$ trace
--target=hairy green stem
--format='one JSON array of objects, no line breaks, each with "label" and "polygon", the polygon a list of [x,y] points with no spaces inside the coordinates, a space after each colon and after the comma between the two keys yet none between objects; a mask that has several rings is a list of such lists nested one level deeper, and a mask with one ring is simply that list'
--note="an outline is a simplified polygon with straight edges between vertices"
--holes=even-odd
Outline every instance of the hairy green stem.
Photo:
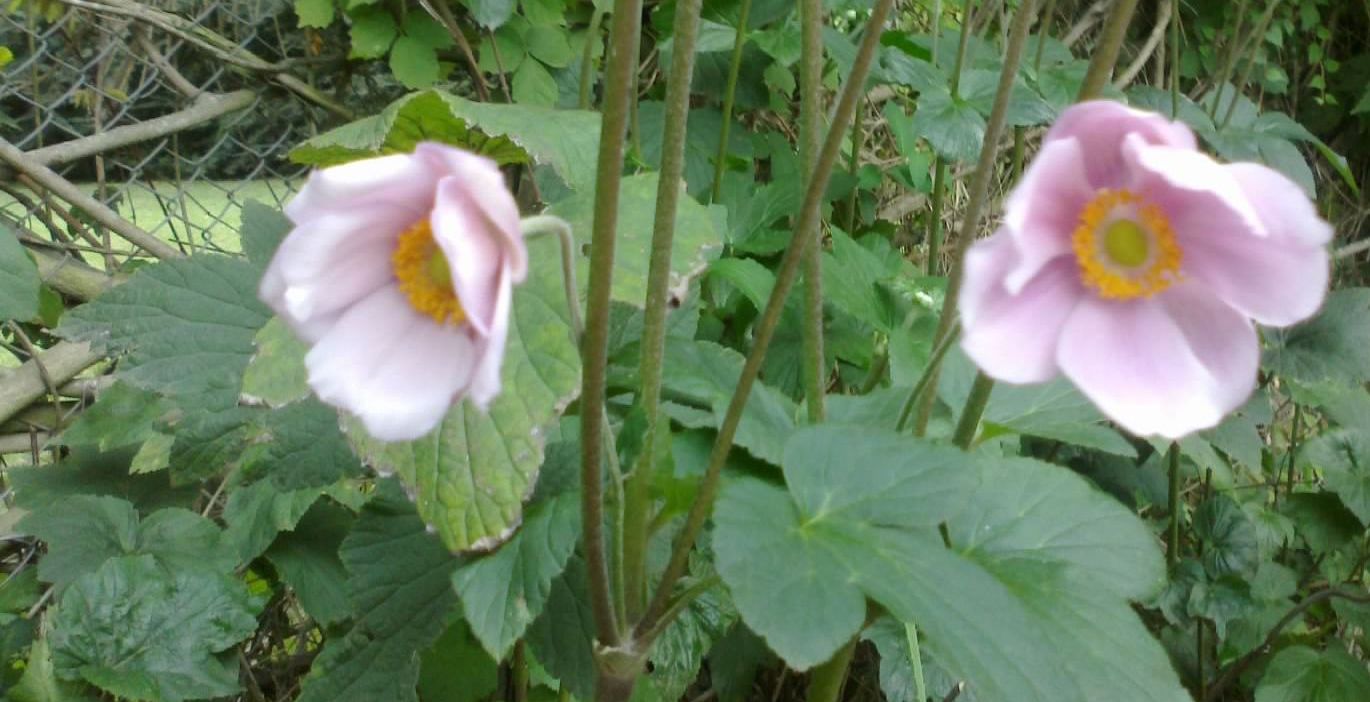
[{"label": "hairy green stem", "polygon": [[1025,151],[1025,127],[1015,125],[1014,130],[1011,163],[1011,177],[1014,182],[1018,181],[1023,170]]},{"label": "hairy green stem", "polygon": [[905,631],[910,653],[910,662],[914,680],[915,692],[915,699],[921,702],[927,699],[926,683],[921,658],[921,649],[917,629],[914,623],[905,623]]},{"label": "hairy green stem", "polygon": [[1137,0],[1116,0],[1105,23],[1077,98],[1081,102],[1098,96],[1109,81],[1137,4]]},{"label": "hairy green stem", "polygon": [[[689,554],[717,496],[722,468],[730,452],[742,412],[776,329],[788,295],[796,280],[802,255],[810,242],[807,237],[794,236],[791,240],[776,271],[776,279],[766,307],[754,328],[753,343],[720,427],[705,473],[681,531],[674,542],[669,562],[644,616],[635,629],[637,633],[650,630],[663,613],[675,584],[685,572]],[[820,206],[838,156],[846,128],[854,113],[879,42],[882,29],[894,0],[878,0],[875,5],[813,171],[806,189],[795,231],[810,231],[820,216]]]},{"label": "hairy green stem", "polygon": [[978,371],[964,405],[953,436],[953,443],[964,449],[969,449],[977,432],[979,421],[987,405],[994,386],[994,381],[982,372]]},{"label": "hairy green stem", "polygon": [[593,50],[599,39],[599,29],[605,13],[596,6],[593,12],[586,32],[584,45],[581,58],[581,70],[578,105],[581,110],[591,109],[593,83],[598,71],[593,58]]},{"label": "hairy green stem", "polygon": [[940,271],[939,260],[941,255],[942,219],[943,203],[946,189],[947,167],[945,160],[941,155],[936,155],[934,166],[934,175],[929,224],[927,257],[925,263],[925,274],[930,275],[935,275]]},{"label": "hairy green stem", "polygon": [[513,702],[527,702],[529,685],[529,668],[526,653],[526,642],[521,638],[515,641],[511,663],[513,694]]},{"label": "hairy green stem", "polygon": [[[952,268],[948,278],[946,292],[934,337],[934,344],[939,344],[949,335],[957,314],[957,299],[964,272],[964,258],[979,229],[997,159],[998,143],[1005,125],[1007,108],[1023,53],[1027,32],[1035,15],[1036,8],[1034,0],[1024,0],[1015,13],[1004,52],[1003,66],[985,133],[982,149],[973,178],[962,227],[957,239]],[[914,432],[918,436],[925,434],[937,393],[930,392],[925,394],[920,405]],[[940,364],[929,364],[930,384],[935,387],[940,371]],[[969,421],[964,411],[961,422]],[[1134,0],[1119,0],[1126,3]],[[978,423],[978,415],[973,419]]]},{"label": "hairy green stem", "polygon": [[1168,77],[1172,103],[1171,116],[1173,120],[1178,118],[1180,100],[1179,81],[1180,66],[1179,61],[1179,47],[1180,37],[1179,33],[1180,11],[1179,0],[1170,0],[1172,7],[1169,30],[1169,52],[1170,56],[1169,67],[1170,72]]},{"label": "hairy green stem", "polygon": [[938,344],[930,355],[927,365],[902,406],[895,430],[902,432],[906,427],[915,407],[920,405],[919,401],[929,384],[937,375],[936,371],[945,355],[950,349],[956,338],[959,327],[959,321],[951,332],[946,335]]},{"label": "hairy green stem", "polygon": [[635,90],[639,46],[642,0],[616,0],[608,54],[590,250],[590,275],[586,307],[586,329],[582,343],[583,371],[581,402],[581,463],[583,539],[588,571],[590,597],[598,642],[613,646],[621,640],[610,594],[603,530],[602,456],[605,430],[606,373],[610,298],[625,136]]},{"label": "hairy green stem", "polygon": [[[1218,129],[1225,129],[1232,119],[1243,89],[1248,81],[1256,60],[1258,52],[1253,50],[1247,57],[1234,88],[1234,93]],[[1273,17],[1274,12],[1279,5],[1279,0],[1271,0],[1261,18],[1254,32],[1244,39],[1238,53],[1246,53],[1252,42],[1259,43],[1263,38]]]},{"label": "hairy green stem", "polygon": [[1166,556],[1168,570],[1172,575],[1179,561],[1180,541],[1180,515],[1179,511],[1180,479],[1179,471],[1180,463],[1180,450],[1177,442],[1171,442],[1168,453],[1168,485],[1169,535]]},{"label": "hairy green stem", "polygon": [[739,10],[739,20],[729,66],[722,107],[722,120],[718,150],[715,162],[714,179],[711,192],[711,202],[716,202],[720,196],[723,178],[726,168],[731,123],[737,83],[740,73],[742,55],[748,36],[748,28],[751,0],[742,0]]},{"label": "hairy green stem", "polygon": [[[822,234],[821,221],[814,220],[808,229],[795,228],[794,235],[810,242],[805,249],[802,259],[804,282],[802,353],[804,386],[807,416],[811,423],[821,422],[825,415],[825,382],[826,374],[823,331],[823,295],[820,242]],[[800,149],[801,173],[813,173],[823,140],[822,71],[824,60],[822,38],[823,0],[800,0],[801,30],[800,99]]]},{"label": "hairy green stem", "polygon": [[524,238],[530,240],[546,235],[555,235],[559,241],[563,282],[563,291],[567,305],[573,342],[579,344],[583,335],[583,322],[581,316],[575,266],[575,245],[573,232],[569,223],[558,217],[550,215],[537,215],[522,219],[520,225]]},{"label": "hairy green stem", "polygon": [[857,210],[859,202],[859,188],[856,183],[859,171],[860,151],[863,145],[864,115],[864,110],[859,106],[854,116],[850,138],[851,148],[848,165],[848,169],[853,181],[853,187],[848,199],[846,210],[846,232],[854,237],[857,223]]},{"label": "hairy green stem", "polygon": [[1044,48],[1057,0],[1046,0],[1041,16],[1040,24],[1038,32],[1038,42],[1034,58],[1033,67],[1034,73],[1040,71]]},{"label": "hairy green stem", "polygon": [[814,668],[810,674],[809,685],[807,692],[806,702],[837,702],[847,675],[859,637],[855,636],[837,650],[829,660]]},{"label": "hairy green stem", "polygon": [[1235,22],[1232,27],[1232,32],[1228,39],[1227,51],[1215,84],[1212,102],[1209,108],[1210,117],[1216,122],[1224,84],[1228,81],[1235,66],[1238,56],[1242,29],[1244,24],[1248,0],[1239,0],[1236,11]]},{"label": "hairy green stem", "polygon": [[625,583],[626,609],[629,622],[639,618],[646,601],[646,570],[647,526],[650,509],[650,481],[660,418],[659,408],[663,373],[671,259],[684,164],[690,92],[702,0],[680,0],[676,7],[672,59],[666,90],[661,162],[647,284],[640,365],[641,390],[639,403],[646,416],[647,429],[641,457],[628,479],[626,487],[622,569]]}]

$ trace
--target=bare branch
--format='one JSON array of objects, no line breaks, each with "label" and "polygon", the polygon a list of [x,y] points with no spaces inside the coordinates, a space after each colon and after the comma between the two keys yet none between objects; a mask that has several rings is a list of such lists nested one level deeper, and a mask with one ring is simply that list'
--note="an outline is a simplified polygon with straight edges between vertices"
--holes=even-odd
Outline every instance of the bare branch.
[{"label": "bare branch", "polygon": [[0,158],[58,196],[79,208],[123,238],[159,258],[177,258],[183,256],[178,250],[125,219],[116,212],[94,198],[81,191],[78,187],[42,164],[35,162],[26,154],[4,138],[0,136]]},{"label": "bare branch", "polygon": [[1120,90],[1126,89],[1140,72],[1156,50],[1165,36],[1172,9],[1173,2],[1165,2],[1159,6],[1155,25],[1146,41],[1132,61],[1128,66],[1114,81],[1114,87]]},{"label": "bare branch", "polygon": [[26,245],[37,266],[41,281],[64,294],[84,301],[94,298],[115,284],[120,281],[85,263],[76,257],[67,253],[59,254],[53,253],[28,240],[20,240]]},{"label": "bare branch", "polygon": [[1065,46],[1071,47],[1087,32],[1104,17],[1112,3],[1112,0],[1097,0],[1087,9],[1083,15],[1071,28],[1062,41]]},{"label": "bare branch", "polygon": [[40,365],[54,386],[60,386],[70,380],[83,370],[101,360],[104,356],[93,351],[88,342],[62,342],[42,352],[7,375],[0,382],[0,422],[5,421],[35,401],[43,397],[48,390],[39,369]]}]

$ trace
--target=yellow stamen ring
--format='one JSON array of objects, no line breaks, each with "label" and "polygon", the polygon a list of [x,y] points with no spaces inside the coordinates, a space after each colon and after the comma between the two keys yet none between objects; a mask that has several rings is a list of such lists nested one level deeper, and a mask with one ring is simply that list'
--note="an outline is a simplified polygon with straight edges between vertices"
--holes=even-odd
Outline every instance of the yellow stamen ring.
[{"label": "yellow stamen ring", "polygon": [[1164,290],[1178,280],[1183,255],[1169,222],[1160,208],[1127,190],[1102,190],[1082,210],[1072,243],[1084,282],[1102,297],[1110,299],[1128,299],[1151,296]]},{"label": "yellow stamen ring", "polygon": [[430,317],[440,324],[460,325],[465,319],[465,314],[453,288],[450,266],[440,247],[435,243],[429,221],[425,219],[418,222],[400,234],[391,258],[393,271],[399,283],[399,288],[406,296],[411,306],[419,312]]}]

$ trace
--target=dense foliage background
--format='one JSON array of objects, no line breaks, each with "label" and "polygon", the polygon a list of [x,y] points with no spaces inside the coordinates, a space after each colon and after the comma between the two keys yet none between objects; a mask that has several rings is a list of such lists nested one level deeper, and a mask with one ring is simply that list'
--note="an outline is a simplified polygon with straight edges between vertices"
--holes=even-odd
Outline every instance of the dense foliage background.
[{"label": "dense foliage background", "polygon": [[[582,243],[591,232],[606,33],[613,9],[607,0],[336,0],[173,2],[10,0],[0,41],[0,76],[27,87],[0,102],[0,136],[25,148],[0,166],[6,194],[28,211],[0,223],[0,317],[11,370],[0,378],[0,438],[5,466],[0,603],[0,690],[15,702],[90,699],[512,700],[591,699],[595,667],[578,483],[581,371],[553,240],[533,242],[530,280],[517,291],[504,394],[487,415],[459,405],[432,438],[382,445],[307,393],[299,344],[256,298],[263,267],[289,226],[274,203],[248,203],[237,221],[162,252],[126,245],[111,218],[33,175],[39,147],[101,132],[99,111],[118,108],[118,94],[70,102],[35,129],[30,105],[64,101],[19,28],[58,27],[77,56],[109,30],[190,39],[168,59],[127,71],[174,70],[192,87],[216,77],[215,95],[250,87],[284,108],[232,108],[234,134],[285,136],[293,164],[322,167],[438,139],[498,159],[525,210],[566,218]],[[1174,479],[1164,443],[1120,433],[1066,382],[995,388],[969,454],[943,445],[976,372],[955,348],[945,357],[925,442],[894,433],[905,401],[934,356],[932,339],[967,201],[1017,2],[897,2],[824,202],[821,270],[828,426],[807,426],[800,291],[792,295],[739,426],[720,498],[633,697],[639,700],[794,700],[849,638],[857,640],[841,699],[934,700],[1370,700],[1370,618],[1370,242],[1363,182],[1370,171],[1370,4],[1331,0],[1140,2],[1106,95],[1180,118],[1222,159],[1262,161],[1300,183],[1335,229],[1333,291],[1317,318],[1288,330],[1265,330],[1260,391],[1219,427],[1180,440]],[[697,490],[807,184],[798,149],[799,16],[788,0],[707,0],[697,45],[674,254],[662,410],[670,435],[651,443],[636,391],[675,2],[646,3],[620,206],[607,369],[613,468],[651,474],[649,572],[660,573]],[[1011,99],[990,193],[998,204],[1053,119],[1075,99],[1111,2],[1043,1]],[[228,116],[205,117],[177,136],[182,153],[210,153],[196,172],[209,181],[255,178],[268,155],[223,146]],[[872,2],[826,1],[822,87],[831,98],[849,75]],[[158,103],[126,101],[141,121],[209,102],[190,91]],[[254,40],[224,43],[216,12],[251,18]],[[148,149],[138,178],[179,178],[178,161]],[[62,172],[78,184],[107,178],[95,150]],[[609,470],[610,528],[622,486]]]}]

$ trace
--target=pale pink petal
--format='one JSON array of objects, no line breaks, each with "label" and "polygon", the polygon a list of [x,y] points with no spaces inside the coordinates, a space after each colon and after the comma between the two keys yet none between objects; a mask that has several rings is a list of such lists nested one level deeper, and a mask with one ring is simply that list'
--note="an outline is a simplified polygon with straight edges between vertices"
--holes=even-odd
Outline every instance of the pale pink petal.
[{"label": "pale pink petal", "polygon": [[419,219],[430,209],[434,184],[440,175],[427,161],[407,155],[392,155],[355,161],[314,171],[298,194],[285,206],[284,211],[292,221],[299,223],[342,211],[381,205],[405,210],[411,222]]},{"label": "pale pink petal", "polygon": [[1261,324],[1284,326],[1308,317],[1321,305],[1329,277],[1328,255],[1319,243],[1330,237],[1330,229],[1318,217],[1298,186],[1266,168],[1253,165],[1238,167],[1219,164],[1201,153],[1146,145],[1133,142],[1128,146],[1140,192],[1165,211],[1183,253],[1183,272],[1194,277],[1227,303]]},{"label": "pale pink petal", "polygon": [[320,399],[358,416],[372,436],[383,441],[411,440],[425,435],[438,425],[452,404],[468,389],[485,346],[471,339],[462,328],[439,325],[411,308],[403,294],[393,287],[385,287],[348,309],[305,357],[309,383]]},{"label": "pale pink petal", "polygon": [[1129,188],[1164,211],[1178,238],[1205,236],[1214,231],[1242,231],[1247,234],[1264,237],[1268,232],[1233,174],[1224,166],[1201,152],[1187,149],[1150,145],[1136,135],[1130,135],[1125,139],[1123,149]]},{"label": "pale pink petal", "polygon": [[407,211],[385,206],[368,208],[317,217],[298,226],[283,240],[264,275],[259,291],[260,297],[307,340],[314,341],[341,311],[393,279],[390,257],[396,234],[413,223]]},{"label": "pale pink petal", "polygon": [[1057,374],[1057,342],[1062,326],[1085,291],[1079,280],[1074,259],[1065,257],[1059,258],[1047,265],[1017,293],[1011,293],[1004,284],[1004,273],[1014,264],[1012,243],[1003,233],[973,245],[966,258],[965,277],[959,300],[963,324],[962,346],[970,358],[989,376],[1009,383],[1029,383],[1049,380]]},{"label": "pale pink petal", "polygon": [[454,177],[449,176],[440,181],[431,221],[434,237],[448,261],[454,289],[468,321],[478,335],[487,336],[495,323],[500,279],[506,268],[505,248],[499,235],[480,211],[472,207],[464,196],[464,184]]},{"label": "pale pink petal", "polygon": [[1018,292],[1045,265],[1054,258],[1071,253],[1072,234],[1078,225],[1081,211],[1095,194],[1084,176],[1086,159],[1079,142],[1071,137],[1045,143],[1036,157],[1024,173],[1019,184],[1008,197],[1005,206],[1005,227],[1017,246],[1018,262],[1006,279],[1009,291]]},{"label": "pale pink petal", "polygon": [[1258,343],[1251,322],[1197,286],[1181,284],[1153,298],[1116,302],[1088,296],[1076,307],[1062,330],[1057,356],[1062,371],[1109,417],[1131,433],[1176,438],[1213,426],[1244,401],[1254,387],[1258,360]]},{"label": "pale pink petal", "polygon": [[1124,172],[1121,149],[1125,136],[1136,133],[1147,143],[1193,150],[1198,146],[1191,130],[1184,124],[1170,121],[1157,113],[1140,111],[1114,101],[1099,100],[1079,103],[1065,110],[1047,133],[1044,144],[1057,140],[1074,138],[1079,141],[1086,157],[1085,164],[1088,182],[1096,189],[1124,187],[1125,183],[1121,179]]},{"label": "pale pink petal", "polygon": [[520,226],[520,217],[516,203],[496,163],[488,158],[436,143],[427,142],[417,145],[415,156],[427,159],[460,184],[458,192],[468,204],[483,214],[493,226],[493,233],[500,235],[499,243],[505,248],[514,282],[521,282],[526,277],[527,257]]},{"label": "pale pink petal", "polygon": [[1312,202],[1298,185],[1281,173],[1263,165],[1252,163],[1236,163],[1225,166],[1245,194],[1271,237],[1309,246],[1323,247],[1331,241],[1333,233],[1332,227],[1319,216]]},{"label": "pale pink petal", "polygon": [[512,304],[511,275],[505,269],[500,276],[496,301],[494,319],[485,342],[484,349],[478,360],[468,392],[468,396],[477,407],[484,411],[501,390],[501,369],[504,359]]}]

